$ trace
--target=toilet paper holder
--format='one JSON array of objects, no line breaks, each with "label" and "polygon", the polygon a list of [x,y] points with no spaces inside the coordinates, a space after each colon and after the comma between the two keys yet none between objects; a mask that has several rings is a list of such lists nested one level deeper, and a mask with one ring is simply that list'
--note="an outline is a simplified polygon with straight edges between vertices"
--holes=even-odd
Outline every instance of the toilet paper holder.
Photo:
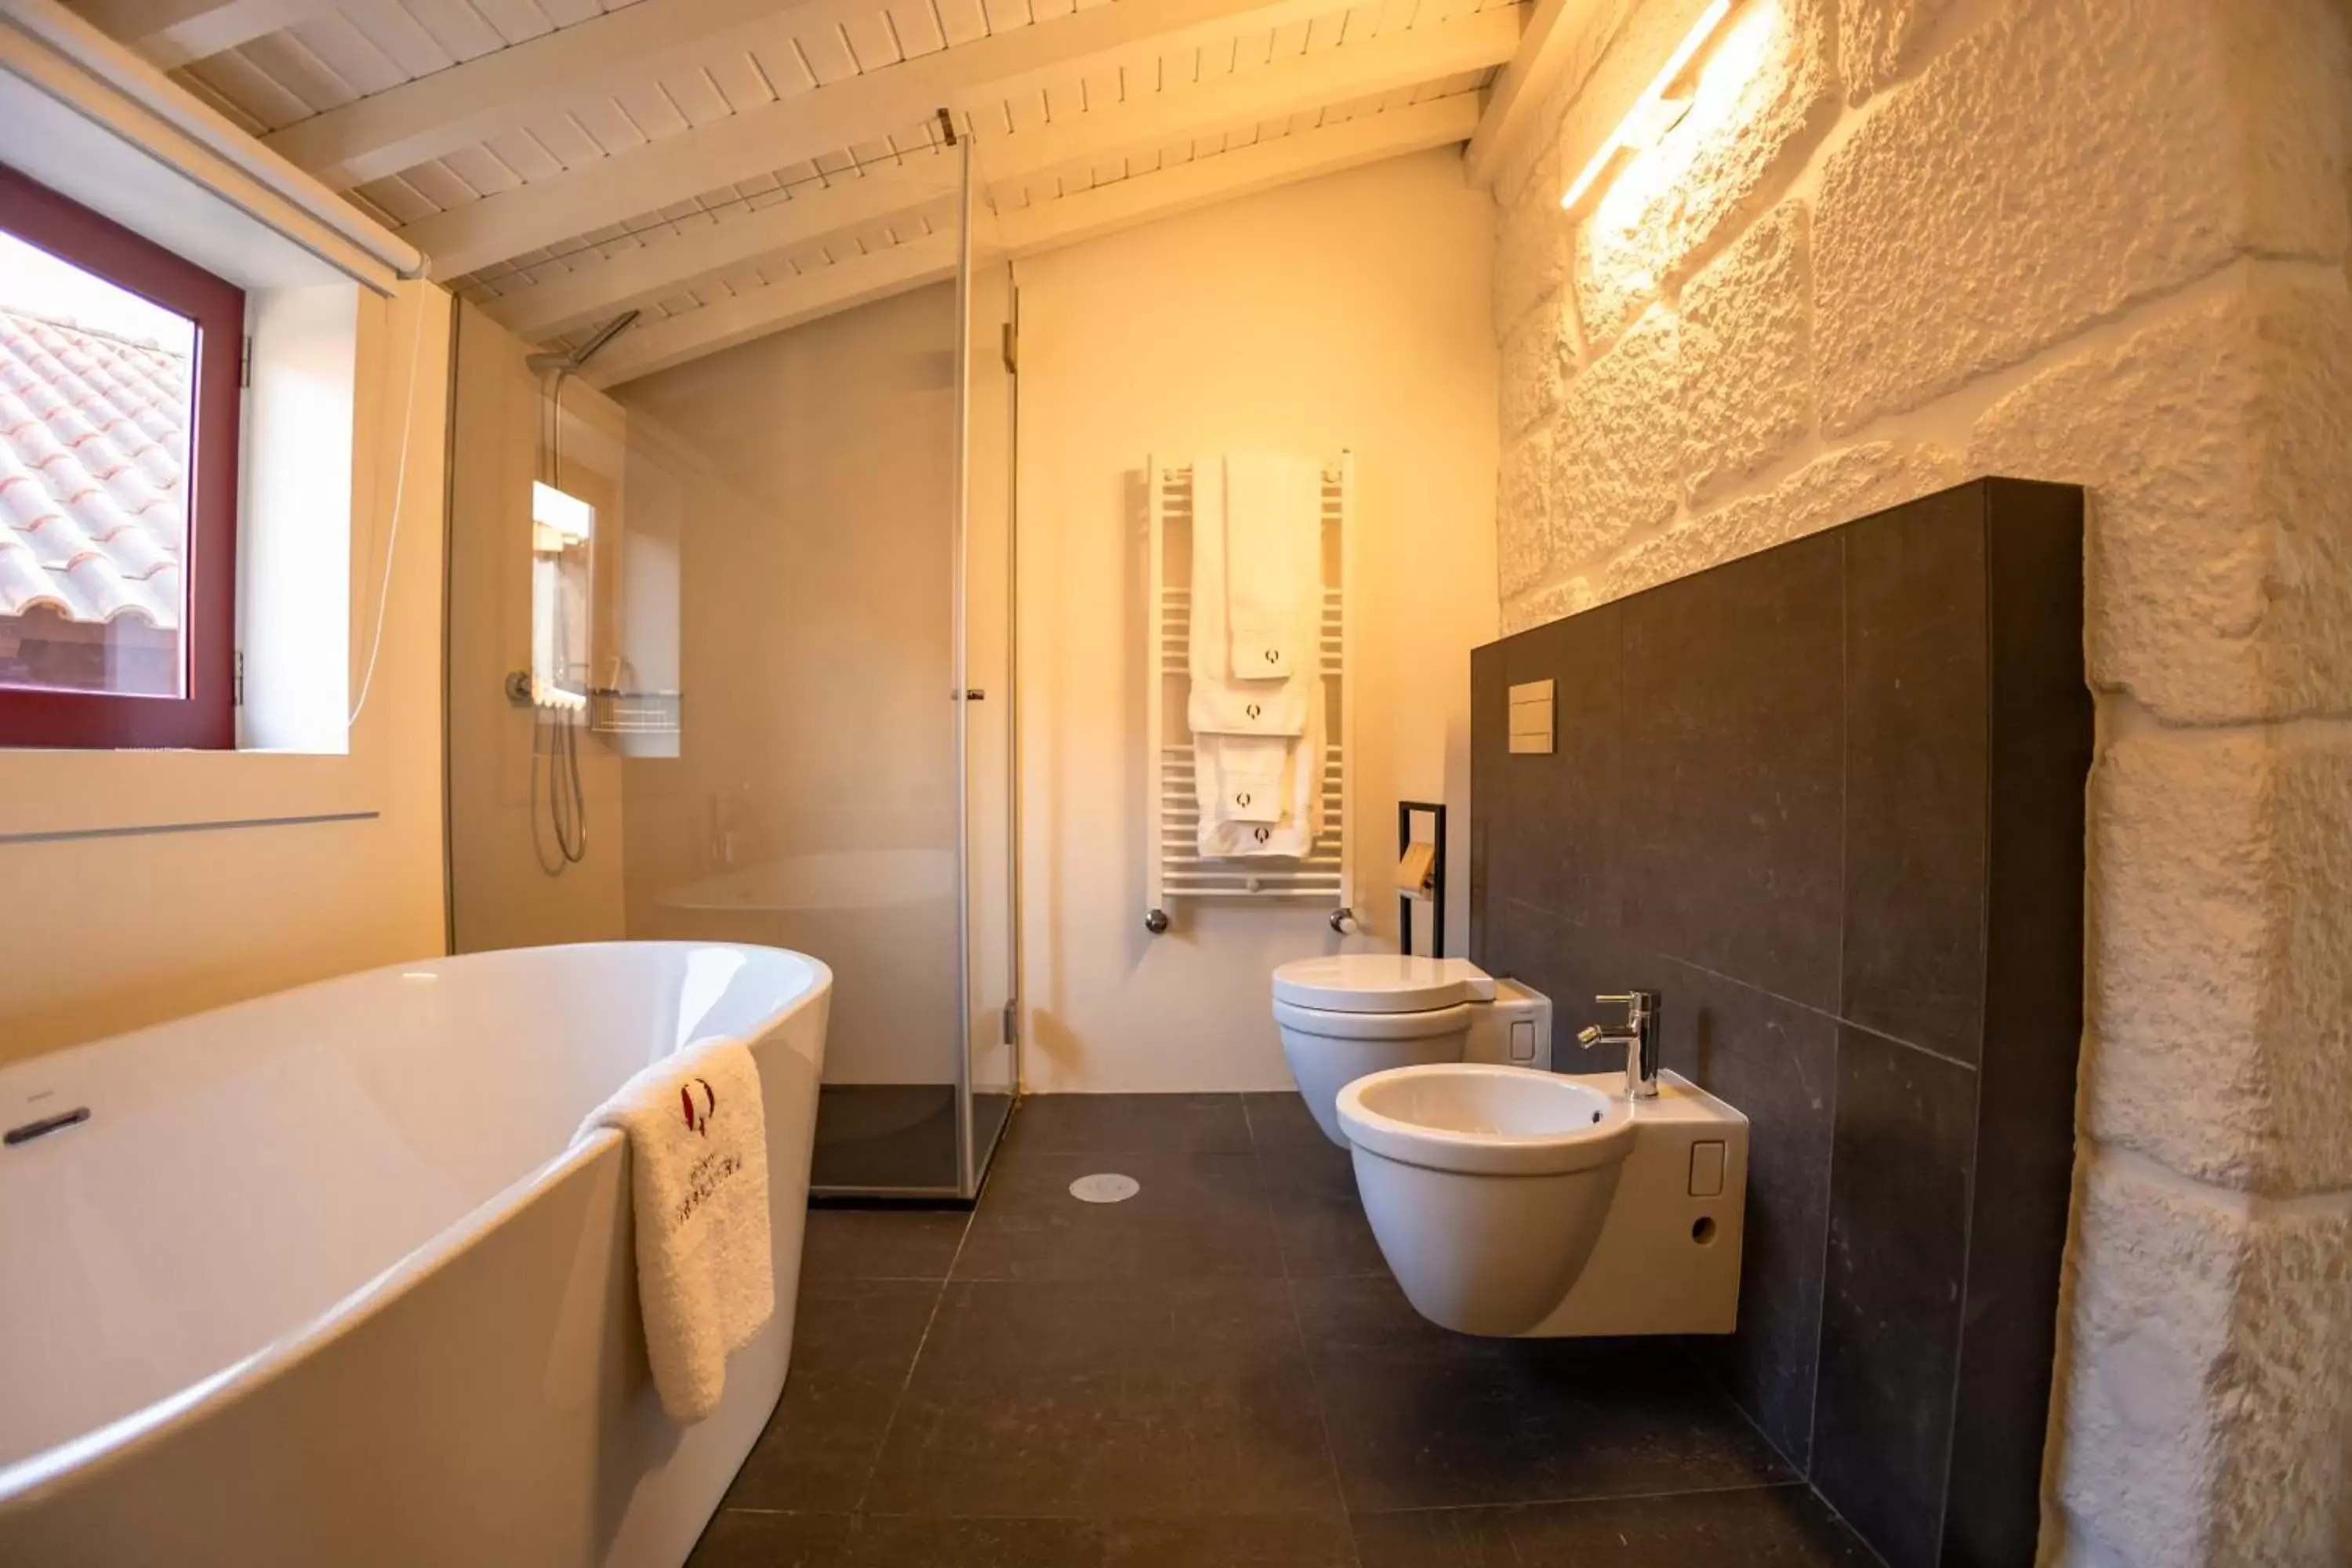
[{"label": "toilet paper holder", "polygon": [[[1401,800],[1398,804],[1398,856],[1401,873],[1414,861],[1412,826],[1415,814],[1424,814],[1433,818],[1433,835],[1426,842],[1431,847],[1423,883],[1430,889],[1428,900],[1432,907],[1430,956],[1444,958],[1445,927],[1447,807],[1444,803]],[[1400,886],[1399,950],[1407,955],[1413,953],[1413,891]]]}]

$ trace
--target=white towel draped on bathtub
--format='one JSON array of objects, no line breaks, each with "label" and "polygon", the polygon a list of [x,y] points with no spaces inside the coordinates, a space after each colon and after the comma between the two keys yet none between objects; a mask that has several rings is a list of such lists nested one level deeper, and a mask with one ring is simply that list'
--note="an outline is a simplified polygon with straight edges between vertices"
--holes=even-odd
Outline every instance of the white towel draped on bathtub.
[{"label": "white towel draped on bathtub", "polygon": [[688,1047],[645,1068],[585,1121],[577,1138],[611,1126],[626,1137],[632,1185],[636,1274],[649,1362],[664,1410],[681,1426],[702,1420],[718,1406],[724,1390],[728,1355],[752,1338],[773,1316],[774,1292],[764,1114],[758,1068],[748,1044],[729,1038]]}]

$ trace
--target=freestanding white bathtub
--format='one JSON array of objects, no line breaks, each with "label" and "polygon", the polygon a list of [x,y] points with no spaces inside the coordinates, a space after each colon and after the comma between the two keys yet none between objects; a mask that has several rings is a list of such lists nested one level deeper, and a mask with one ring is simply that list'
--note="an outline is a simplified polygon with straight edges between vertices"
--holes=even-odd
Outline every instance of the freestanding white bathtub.
[{"label": "freestanding white bathtub", "polygon": [[[173,1564],[676,1568],[777,1403],[789,1355],[831,974],[819,962],[776,949],[677,942],[529,949],[409,964],[350,976],[0,1068],[0,1128],[19,1129],[88,1108],[87,1119],[0,1149],[0,1563],[59,1568]],[[722,1408],[693,1428],[670,1426],[650,1384],[637,1315],[625,1145],[609,1130],[571,1144],[582,1118],[646,1061],[718,1034],[751,1037],[762,1075],[772,1184],[777,1320],[731,1361]]]}]

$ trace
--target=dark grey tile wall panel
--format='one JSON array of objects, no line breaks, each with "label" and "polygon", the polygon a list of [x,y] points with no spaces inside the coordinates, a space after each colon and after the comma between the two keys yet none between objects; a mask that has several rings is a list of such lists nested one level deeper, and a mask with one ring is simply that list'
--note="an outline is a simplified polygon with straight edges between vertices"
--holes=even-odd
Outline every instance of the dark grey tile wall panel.
[{"label": "dark grey tile wall panel", "polygon": [[1840,1029],[1830,1237],[1824,1284],[1812,1472],[1816,1486],[1896,1568],[1930,1568],[1936,1562],[1943,1512],[1965,1275],[1969,1177],[1975,1138],[1976,1074],[1965,1066],[1850,1026]]},{"label": "dark grey tile wall panel", "polygon": [[1982,1025],[1989,734],[1984,510],[1979,491],[1952,491],[1858,522],[1844,531],[1850,584],[1846,634],[1848,711],[1842,1016],[1882,1034],[1922,1045],[1958,1060],[1974,1060]]},{"label": "dark grey tile wall panel", "polygon": [[1624,600],[1622,837],[1617,840],[1623,930],[1636,942],[1811,1006],[1832,1009],[1837,1002],[1843,752],[1842,539],[1834,532],[1803,541]]},{"label": "dark grey tile wall panel", "polygon": [[1988,550],[1994,749],[1989,795],[1991,821],[1986,997],[1970,1253],[1943,1561],[1948,1568],[1993,1568],[2031,1562],[2041,1522],[2038,1499],[2056,1340],[2056,1291],[2068,1215],[2050,1195],[2070,1190],[2074,1160],[2074,1091],[2082,1024],[2084,784],[2092,758],[2091,695],[2073,672],[2082,654],[2076,612],[2083,600],[2082,494],[2071,488],[1998,480],[1990,482]]},{"label": "dark grey tile wall panel", "polygon": [[[1973,1568],[2032,1561],[2071,1173],[2074,1079],[2080,1031],[2083,834],[2092,719],[2082,671],[2081,495],[2068,488],[1984,479],[1478,649],[1473,659],[1473,954],[1554,997],[1559,1068],[1607,1068],[1571,1044],[1595,992],[1643,985],[1664,993],[1666,1062],[1743,1108],[1751,1119],[1750,1185],[1739,1331],[1691,1348],[1765,1432],[1895,1563]],[[1507,686],[1541,678],[1558,682],[1559,745],[1549,758],[1508,755]]]},{"label": "dark grey tile wall panel", "polygon": [[1468,957],[1488,968],[1489,908],[1496,881],[1489,846],[1498,840],[1507,845],[1507,828],[1496,832],[1496,797],[1506,774],[1507,739],[1507,685],[1502,676],[1510,644],[1496,643],[1474,648],[1471,658],[1471,755],[1472,797],[1470,802]]},{"label": "dark grey tile wall panel", "polygon": [[1586,927],[1611,928],[1615,924],[1617,851],[1624,830],[1618,786],[1623,750],[1622,639],[1619,606],[1610,605],[1533,630],[1506,645],[1505,686],[1549,679],[1555,682],[1555,749],[1551,753],[1512,756],[1501,775],[1502,809],[1513,826],[1507,858],[1493,863],[1501,896],[1552,911]]},{"label": "dark grey tile wall panel", "polygon": [[1750,1118],[1748,1204],[1743,1242],[1739,1331],[1724,1339],[1694,1341],[1696,1352],[1777,1446],[1801,1468],[1810,1461],[1824,1252],[1828,1234],[1832,1143],[1837,1070],[1836,1023],[1827,1016],[1672,961],[1652,960],[1637,983],[1664,995],[1662,1053],[1665,1066],[1707,1086]]}]

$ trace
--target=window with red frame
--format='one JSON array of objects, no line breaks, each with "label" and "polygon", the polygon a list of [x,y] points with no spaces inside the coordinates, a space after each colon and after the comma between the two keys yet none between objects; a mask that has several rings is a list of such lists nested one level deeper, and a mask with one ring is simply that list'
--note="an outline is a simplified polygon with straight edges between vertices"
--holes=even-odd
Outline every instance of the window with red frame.
[{"label": "window with red frame", "polygon": [[0,163],[0,747],[233,747],[236,462],[245,299],[241,289]]}]

